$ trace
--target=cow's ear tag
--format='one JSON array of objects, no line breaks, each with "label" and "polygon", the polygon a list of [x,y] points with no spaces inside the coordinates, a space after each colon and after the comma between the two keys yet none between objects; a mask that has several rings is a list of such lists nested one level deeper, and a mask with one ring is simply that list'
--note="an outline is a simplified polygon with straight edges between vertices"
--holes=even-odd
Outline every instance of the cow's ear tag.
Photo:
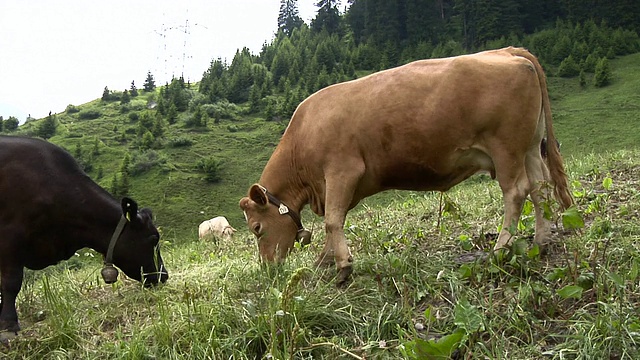
[{"label": "cow's ear tag", "polygon": [[279,206],[278,210],[280,215],[283,215],[288,213],[289,211],[288,207],[281,203]]}]

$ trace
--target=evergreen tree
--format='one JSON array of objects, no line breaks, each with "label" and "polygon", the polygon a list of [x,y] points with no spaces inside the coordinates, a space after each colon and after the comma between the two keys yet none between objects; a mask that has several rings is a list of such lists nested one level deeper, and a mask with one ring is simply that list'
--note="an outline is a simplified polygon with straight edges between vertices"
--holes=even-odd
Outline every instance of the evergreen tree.
[{"label": "evergreen tree", "polygon": [[54,115],[53,115],[49,111],[49,115],[41,122],[37,128],[36,132],[37,136],[38,136],[44,139],[49,139],[55,134],[56,130],[56,120]]},{"label": "evergreen tree", "polygon": [[294,29],[298,28],[303,25],[304,21],[302,19],[299,15],[297,0],[281,0],[280,8],[278,18],[278,30],[284,32],[288,37],[292,33]]},{"label": "evergreen tree", "polygon": [[151,131],[146,131],[142,137],[141,144],[141,148],[146,150],[152,148],[155,142],[155,138],[152,133]]},{"label": "evergreen tree", "polygon": [[111,192],[116,198],[120,198],[128,195],[130,190],[130,167],[131,159],[130,154],[126,152],[122,160],[119,172],[120,174],[120,178],[118,178],[117,173],[115,173],[112,181],[112,185]]},{"label": "evergreen tree", "polygon": [[570,55],[562,61],[558,69],[557,75],[561,77],[574,77],[580,73],[580,69],[578,65],[574,59],[572,55]]},{"label": "evergreen tree", "polygon": [[611,72],[609,66],[609,61],[606,57],[602,57],[598,62],[595,69],[594,80],[594,85],[597,87],[601,87],[605,86],[609,84],[611,80]]},{"label": "evergreen tree", "polygon": [[323,31],[323,30],[330,34],[336,33],[339,31],[341,18],[337,6],[340,1],[334,0],[320,0],[315,4],[318,8],[316,16],[311,23],[311,28],[317,32]]},{"label": "evergreen tree", "polygon": [[138,92],[134,81],[132,81],[130,89],[130,93],[131,97],[136,97],[138,96]]},{"label": "evergreen tree", "polygon": [[130,102],[131,98],[130,97],[129,91],[126,89],[125,89],[122,94],[120,103],[122,104],[126,104]]},{"label": "evergreen tree", "polygon": [[585,88],[587,85],[586,75],[584,70],[580,70],[579,77],[579,83],[582,88]]},{"label": "evergreen tree", "polygon": [[117,173],[114,173],[111,181],[111,185],[109,191],[115,198],[119,198],[121,197],[119,193],[119,183],[117,175]]},{"label": "evergreen tree", "polygon": [[144,91],[149,92],[155,90],[156,87],[154,78],[150,71],[148,71],[145,81],[143,85]]},{"label": "evergreen tree", "polygon": [[95,137],[94,138],[94,143],[92,151],[92,156],[96,156],[100,154],[100,150],[99,145],[100,141],[99,141],[97,136]]},{"label": "evergreen tree", "polygon": [[167,122],[170,124],[175,124],[177,120],[178,116],[178,111],[176,106],[174,105],[176,104],[171,104],[168,109],[166,114]]},{"label": "evergreen tree", "polygon": [[242,51],[237,51],[231,64],[228,71],[230,79],[227,94],[227,98],[230,102],[239,103],[247,101],[249,97],[249,91],[253,83],[252,72],[252,64],[251,55],[248,48],[244,47]]},{"label": "evergreen tree", "polygon": [[106,102],[111,100],[111,94],[107,86],[105,86],[101,99],[101,100]]},{"label": "evergreen tree", "polygon": [[161,138],[164,134],[165,130],[164,125],[164,120],[161,116],[157,115],[159,116],[155,116],[155,118],[152,129],[152,134],[157,138]]},{"label": "evergreen tree", "polygon": [[9,116],[9,118],[5,120],[4,119],[3,126],[4,131],[9,132],[15,131],[18,128],[19,124],[19,120],[15,117],[13,116]]},{"label": "evergreen tree", "polygon": [[4,120],[3,116],[0,116],[0,131],[1,133],[4,129]]},{"label": "evergreen tree", "polygon": [[253,113],[258,111],[260,108],[261,91],[260,87],[255,84],[251,87],[249,95],[249,105],[250,103],[249,111]]},{"label": "evergreen tree", "polygon": [[199,86],[199,92],[207,97],[210,103],[214,103],[222,99],[226,98],[227,91],[228,73],[227,65],[219,58],[212,61],[210,66],[204,74]]}]

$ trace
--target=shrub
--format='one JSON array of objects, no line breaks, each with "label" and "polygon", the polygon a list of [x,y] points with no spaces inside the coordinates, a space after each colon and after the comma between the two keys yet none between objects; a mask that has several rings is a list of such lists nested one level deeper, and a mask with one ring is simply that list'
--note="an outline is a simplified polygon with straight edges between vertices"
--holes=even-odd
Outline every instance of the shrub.
[{"label": "shrub", "polygon": [[154,150],[149,150],[147,151],[134,153],[131,162],[129,169],[132,176],[136,176],[146,172],[150,170],[155,166],[159,166],[163,165],[167,162],[167,158],[165,155]]},{"label": "shrub", "polygon": [[558,69],[557,75],[561,77],[573,77],[579,74],[580,70],[578,65],[571,54],[562,61]]},{"label": "shrub", "polygon": [[202,159],[196,164],[197,169],[205,173],[205,179],[209,182],[215,183],[221,181],[221,174],[222,162],[215,158],[210,156]]},{"label": "shrub", "polygon": [[66,107],[65,111],[67,114],[71,114],[79,112],[79,110],[74,105],[70,104]]},{"label": "shrub", "polygon": [[99,118],[102,115],[100,111],[96,110],[83,110],[78,113],[78,114],[79,119],[88,120],[95,119]]},{"label": "shrub", "polygon": [[579,74],[579,83],[582,88],[586,87],[587,86],[587,82],[586,77],[584,70],[581,70]]},{"label": "shrub", "polygon": [[198,93],[196,93],[191,99],[188,106],[189,110],[189,111],[194,112],[198,107],[207,103],[207,98],[204,94]]},{"label": "shrub", "polygon": [[139,114],[136,112],[133,112],[129,113],[128,117],[131,122],[135,122],[139,120]]},{"label": "shrub", "polygon": [[145,149],[149,149],[154,146],[155,140],[156,140],[154,136],[150,131],[147,131],[143,134],[141,142],[141,147]]},{"label": "shrub", "polygon": [[185,147],[190,146],[193,144],[193,140],[190,138],[182,136],[178,136],[180,137],[175,137],[170,140],[169,141],[169,145],[172,147]]},{"label": "shrub", "polygon": [[226,100],[222,100],[212,104],[205,104],[201,106],[202,111],[206,113],[209,118],[222,119],[232,119],[236,118],[239,111],[238,105],[229,102]]},{"label": "shrub", "polygon": [[605,86],[609,84],[611,79],[611,74],[609,66],[609,61],[606,57],[602,57],[598,62],[595,69],[594,80],[594,85],[597,87],[601,87]]}]

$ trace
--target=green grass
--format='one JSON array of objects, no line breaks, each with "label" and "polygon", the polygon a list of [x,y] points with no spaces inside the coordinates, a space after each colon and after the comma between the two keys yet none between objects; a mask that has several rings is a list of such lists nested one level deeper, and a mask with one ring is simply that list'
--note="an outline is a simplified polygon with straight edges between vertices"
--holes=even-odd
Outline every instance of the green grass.
[{"label": "green grass", "polygon": [[[171,277],[165,285],[149,290],[126,278],[107,286],[100,280],[101,259],[88,250],[67,261],[39,272],[27,271],[17,305],[23,332],[0,347],[0,359],[378,359],[419,358],[419,352],[469,359],[633,359],[640,357],[640,150],[632,122],[637,121],[640,74],[636,68],[638,54],[613,61],[614,83],[606,88],[579,88],[576,79],[550,79],[556,125],[579,210],[586,225],[576,232],[555,232],[555,243],[543,257],[532,246],[533,216],[527,204],[515,245],[503,259],[497,260],[489,253],[502,219],[502,197],[497,183],[479,175],[444,194],[393,191],[371,197],[349,214],[345,229],[355,259],[354,280],[345,290],[334,287],[335,270],[312,266],[322,244],[322,219],[303,213],[307,224],[316,228],[312,246],[296,250],[284,265],[273,267],[258,264],[254,239],[244,226],[236,203],[260,173],[278,139],[285,123],[266,123],[244,115],[198,132],[175,125],[170,136],[186,136],[194,141],[188,148],[165,148],[167,163],[133,179],[133,195],[141,205],[152,207],[166,242],[162,252]],[[98,131],[105,131],[97,164],[103,165],[105,186],[128,148],[119,144],[120,133],[132,125],[113,103],[104,109],[96,101],[85,106],[99,108],[108,117],[82,122],[60,115],[64,129],[52,140],[72,150],[78,141],[88,148]],[[240,231],[230,243],[199,242],[195,230],[200,221],[218,214],[227,215]],[[225,163],[221,184],[207,184],[193,166],[198,158],[218,155]],[[117,124],[119,133],[106,135]],[[227,125],[235,125],[239,131],[229,132]]]}]

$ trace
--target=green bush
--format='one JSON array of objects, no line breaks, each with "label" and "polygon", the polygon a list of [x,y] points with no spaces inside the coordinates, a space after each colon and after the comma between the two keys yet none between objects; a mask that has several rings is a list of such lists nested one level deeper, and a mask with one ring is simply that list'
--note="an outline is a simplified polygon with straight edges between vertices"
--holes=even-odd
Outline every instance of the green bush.
[{"label": "green bush", "polygon": [[213,104],[205,104],[201,106],[202,111],[203,111],[207,114],[209,118],[222,119],[235,119],[239,112],[238,106],[225,100],[221,100]]},{"label": "green bush", "polygon": [[193,144],[193,140],[190,138],[182,136],[178,136],[173,138],[169,140],[169,146],[174,147],[185,147],[190,146]]},{"label": "green bush", "polygon": [[572,55],[569,55],[562,61],[558,69],[557,75],[561,77],[573,77],[579,74],[580,70],[579,66],[574,59]]},{"label": "green bush", "polygon": [[79,110],[74,105],[70,104],[66,107],[65,111],[67,114],[71,114],[79,112]]},{"label": "green bush", "polygon": [[221,161],[211,156],[201,159],[195,166],[201,171],[205,173],[205,179],[209,182],[216,183],[220,181],[221,177],[222,161]]},{"label": "green bush", "polygon": [[99,118],[102,114],[100,111],[96,110],[83,110],[78,113],[78,117],[79,119],[88,120],[95,119]]},{"label": "green bush", "polygon": [[598,62],[595,69],[594,80],[594,85],[597,87],[601,87],[605,86],[609,84],[611,80],[611,73],[609,65],[609,61],[606,57],[602,57]]},{"label": "green bush", "polygon": [[162,153],[158,152],[154,150],[147,150],[149,151],[138,152],[134,152],[129,169],[131,175],[136,176],[146,172],[150,170],[154,167],[164,165],[167,161],[167,157]]}]

